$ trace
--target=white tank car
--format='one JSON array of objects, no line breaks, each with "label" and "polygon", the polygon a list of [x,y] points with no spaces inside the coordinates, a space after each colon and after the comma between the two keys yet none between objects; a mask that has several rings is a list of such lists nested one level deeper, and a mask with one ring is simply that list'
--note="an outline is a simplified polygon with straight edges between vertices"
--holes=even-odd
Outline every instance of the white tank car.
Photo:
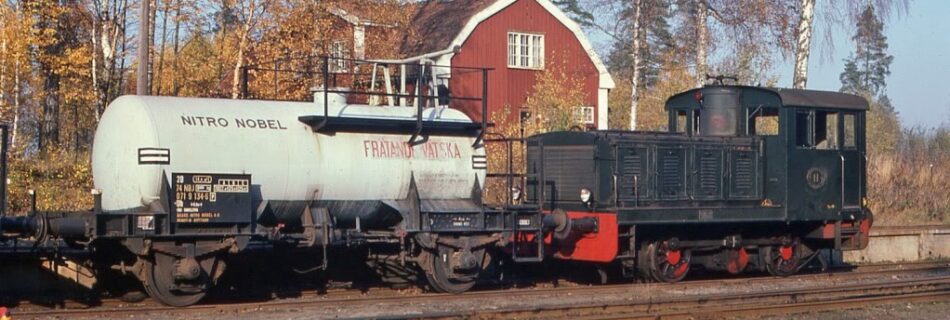
[{"label": "white tank car", "polygon": [[[340,132],[330,135],[313,132],[311,127],[299,121],[298,116],[323,115],[322,106],[315,103],[138,96],[123,96],[112,102],[103,114],[95,135],[92,159],[95,187],[102,192],[103,211],[121,211],[138,210],[159,198],[163,171],[171,182],[171,173],[220,173],[251,174],[252,188],[259,187],[260,199],[277,218],[296,219],[310,201],[326,203],[334,216],[344,220],[360,216],[364,226],[391,224],[398,216],[391,211],[380,217],[380,211],[386,211],[383,201],[405,199],[413,175],[421,199],[469,199],[476,180],[483,184],[486,172],[473,167],[473,155],[484,156],[484,148],[472,148],[474,137],[430,136],[426,142],[410,148],[407,144],[409,134],[384,134]],[[331,117],[415,120],[416,108],[331,104],[328,111]],[[425,120],[472,123],[469,118],[458,110],[429,107],[423,114]]]}]

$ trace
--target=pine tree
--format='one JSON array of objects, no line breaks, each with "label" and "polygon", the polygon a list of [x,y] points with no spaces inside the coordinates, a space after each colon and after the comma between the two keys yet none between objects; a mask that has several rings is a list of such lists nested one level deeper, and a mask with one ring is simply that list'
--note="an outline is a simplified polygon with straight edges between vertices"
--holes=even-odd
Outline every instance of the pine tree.
[{"label": "pine tree", "polygon": [[846,64],[845,69],[839,77],[842,83],[841,91],[869,96],[877,96],[883,93],[886,86],[886,78],[890,73],[889,67],[894,58],[887,53],[887,38],[883,32],[883,23],[876,15],[873,7],[869,5],[861,14],[856,24],[857,28],[856,33],[852,38],[856,46],[856,53],[845,60]]}]

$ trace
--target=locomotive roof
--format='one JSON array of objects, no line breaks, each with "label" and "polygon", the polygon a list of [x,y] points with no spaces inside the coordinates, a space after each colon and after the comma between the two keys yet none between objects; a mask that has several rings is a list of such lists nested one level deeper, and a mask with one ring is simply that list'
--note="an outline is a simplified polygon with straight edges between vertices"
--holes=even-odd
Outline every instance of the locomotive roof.
[{"label": "locomotive roof", "polygon": [[[727,86],[711,85],[682,92],[669,98],[666,103],[666,109],[670,109],[674,105],[682,106],[696,104],[695,95],[697,91],[715,89],[729,89],[745,91],[745,97],[755,99],[770,100],[767,95],[777,95],[782,106],[789,107],[824,108],[855,110],[868,110],[868,101],[860,96],[851,94],[831,91],[812,90],[785,88],[773,88],[746,86]],[[757,91],[766,95],[756,94],[748,91]]]}]

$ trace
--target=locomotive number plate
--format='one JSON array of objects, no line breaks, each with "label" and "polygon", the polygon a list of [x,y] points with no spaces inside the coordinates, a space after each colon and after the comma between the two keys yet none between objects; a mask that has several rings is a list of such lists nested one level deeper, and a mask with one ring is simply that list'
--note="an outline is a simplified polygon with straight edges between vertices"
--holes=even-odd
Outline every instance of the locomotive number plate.
[{"label": "locomotive number plate", "polygon": [[251,176],[244,174],[214,174],[192,173],[172,173],[173,200],[175,215],[175,221],[180,224],[211,223],[223,223],[227,224],[242,223],[249,223],[253,221],[251,202]]}]

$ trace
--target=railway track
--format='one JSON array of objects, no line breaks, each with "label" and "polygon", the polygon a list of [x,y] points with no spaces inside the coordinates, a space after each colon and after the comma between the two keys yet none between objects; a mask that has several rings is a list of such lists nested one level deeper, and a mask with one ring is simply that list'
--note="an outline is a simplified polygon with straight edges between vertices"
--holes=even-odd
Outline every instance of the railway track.
[{"label": "railway track", "polygon": [[950,277],[934,277],[914,281],[897,280],[880,283],[843,286],[821,289],[778,290],[762,292],[681,298],[652,299],[595,304],[577,304],[544,308],[535,308],[466,312],[433,313],[421,316],[421,318],[448,318],[457,317],[502,318],[589,319],[639,319],[696,318],[747,315],[761,316],[771,314],[782,314],[846,308],[881,302],[893,303],[907,300],[916,301],[941,301],[950,299]]},{"label": "railway track", "polygon": [[[184,308],[172,308],[158,305],[150,301],[132,304],[110,299],[103,300],[101,305],[94,307],[48,308],[24,305],[12,311],[15,318],[80,317],[90,318],[125,317],[140,315],[190,315],[236,313],[272,310],[303,309],[324,312],[334,310],[344,317],[366,309],[391,310],[394,314],[381,313],[365,316],[380,317],[385,316],[435,318],[467,317],[486,318],[552,318],[560,316],[575,318],[628,318],[664,316],[673,318],[694,315],[700,310],[704,314],[761,314],[798,308],[806,310],[822,303],[832,308],[837,304],[862,303],[863,299],[885,298],[890,299],[947,299],[950,292],[950,266],[946,263],[924,263],[866,266],[850,271],[834,271],[829,273],[805,274],[786,278],[770,277],[737,278],[688,281],[674,284],[628,284],[585,286],[540,287],[521,289],[478,291],[459,295],[439,294],[405,294],[392,290],[373,290],[362,294],[349,291],[335,291],[320,295],[310,292],[294,298],[264,301],[198,305]],[[477,301],[489,303],[496,301],[561,301],[565,303],[525,303],[500,306],[496,308],[465,308],[466,303]],[[407,314],[398,312],[400,306],[420,306],[421,312]],[[753,292],[724,292],[721,288],[746,289],[759,288]],[[603,297],[617,297],[603,301]]]}]

